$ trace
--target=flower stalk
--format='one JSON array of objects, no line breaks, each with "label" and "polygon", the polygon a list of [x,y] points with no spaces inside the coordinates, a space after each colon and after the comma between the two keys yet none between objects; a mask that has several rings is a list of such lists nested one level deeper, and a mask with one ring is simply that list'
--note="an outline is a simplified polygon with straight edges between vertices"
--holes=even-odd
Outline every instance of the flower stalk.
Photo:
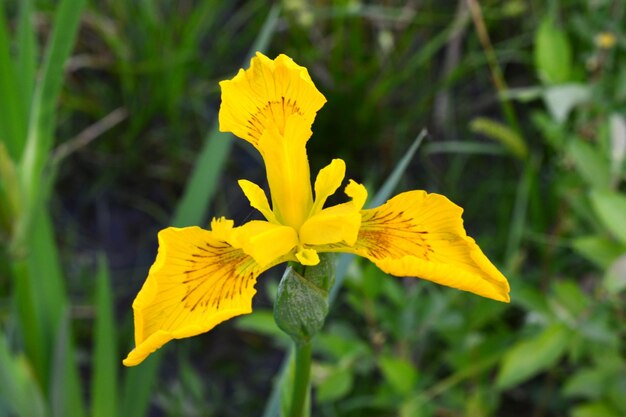
[{"label": "flower stalk", "polygon": [[304,266],[295,262],[291,262],[284,274],[279,285],[276,300],[274,306],[274,316],[278,327],[291,337],[294,343],[295,357],[294,382],[292,388],[289,417],[301,417],[309,414],[304,412],[306,401],[309,390],[309,382],[311,362],[312,340],[315,335],[322,327],[328,312],[328,297],[335,280],[335,267],[333,254],[320,254],[320,263],[314,266]]},{"label": "flower stalk", "polygon": [[290,408],[288,416],[291,417],[302,417],[309,414],[304,412],[306,401],[309,391],[309,382],[311,365],[312,351],[312,343],[308,342],[303,344],[299,344],[295,342],[295,373]]}]

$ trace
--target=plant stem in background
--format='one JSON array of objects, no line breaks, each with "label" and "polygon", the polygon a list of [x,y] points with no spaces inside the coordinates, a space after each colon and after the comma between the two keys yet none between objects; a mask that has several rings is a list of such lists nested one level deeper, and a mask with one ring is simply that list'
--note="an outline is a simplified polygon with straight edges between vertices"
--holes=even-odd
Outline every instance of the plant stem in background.
[{"label": "plant stem in background", "polygon": [[304,412],[304,408],[309,390],[309,384],[312,350],[312,346],[311,341],[307,343],[301,344],[295,343],[295,372],[289,417],[301,417],[309,414]]},{"label": "plant stem in background", "polygon": [[500,97],[500,101],[504,115],[508,123],[517,133],[521,135],[521,129],[516,114],[509,100],[502,97],[503,93],[508,89],[501,70],[486,27],[483,17],[481,7],[478,1],[474,0],[467,0],[468,5],[480,41],[488,63],[493,82]]}]

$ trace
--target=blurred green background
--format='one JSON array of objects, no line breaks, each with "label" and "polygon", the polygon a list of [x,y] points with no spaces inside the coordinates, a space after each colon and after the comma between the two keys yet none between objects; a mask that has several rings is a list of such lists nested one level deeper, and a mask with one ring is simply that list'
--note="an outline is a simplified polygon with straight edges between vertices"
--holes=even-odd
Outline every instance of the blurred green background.
[{"label": "blurred green background", "polygon": [[[250,146],[216,130],[220,80],[230,78],[258,49],[273,57],[284,52],[306,68],[328,101],[317,117],[308,147],[313,173],[336,156],[346,159],[349,177],[366,183],[372,197],[405,156],[395,190],[423,189],[444,194],[463,207],[466,228],[510,280],[512,303],[505,305],[419,280],[388,277],[366,262],[342,257],[338,292],[325,328],[314,342],[312,416],[443,416],[624,417],[626,413],[626,4],[621,0],[488,0],[328,1],[106,0],[6,0],[0,8],[0,416],[279,416],[287,340],[274,325],[270,309],[281,270],[269,271],[258,282],[253,314],[223,324],[204,336],[173,342],[135,369],[122,368],[121,360],[133,345],[131,304],[156,254],[156,233],[169,225],[206,225],[212,216],[229,216],[239,224],[254,214],[236,184],[240,177],[264,183],[263,162]],[[406,152],[424,127],[430,132],[415,155]]]}]

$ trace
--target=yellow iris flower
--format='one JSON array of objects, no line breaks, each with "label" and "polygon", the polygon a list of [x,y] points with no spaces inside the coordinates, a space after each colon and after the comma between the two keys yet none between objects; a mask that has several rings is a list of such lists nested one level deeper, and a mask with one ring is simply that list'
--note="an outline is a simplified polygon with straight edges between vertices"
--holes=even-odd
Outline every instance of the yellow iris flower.
[{"label": "yellow iris flower", "polygon": [[241,70],[233,79],[221,82],[222,100],[219,116],[220,131],[232,133],[254,145],[264,159],[271,196],[271,206],[264,191],[257,184],[241,179],[239,184],[251,205],[262,213],[266,220],[252,221],[235,228],[232,220],[213,219],[210,230],[193,227],[163,229],[158,235],[159,251],[142,288],[133,303],[136,346],[123,362],[128,366],[137,365],[153,352],[169,341],[206,332],[227,319],[250,312],[256,279],[264,270],[286,261],[296,261],[304,265],[317,265],[319,252],[347,252],[367,258],[385,272],[397,276],[414,276],[504,302],[509,302],[509,286],[506,279],[482,252],[473,239],[466,235],[461,217],[462,209],[443,196],[418,190],[401,193],[377,208],[363,209],[368,194],[364,186],[350,180],[344,190],[351,201],[325,208],[325,201],[343,184],[346,166],[342,159],[335,159],[318,173],[312,190],[306,148],[315,116],[326,100],[315,86],[306,70],[283,54],[272,60],[257,52],[248,70]]}]

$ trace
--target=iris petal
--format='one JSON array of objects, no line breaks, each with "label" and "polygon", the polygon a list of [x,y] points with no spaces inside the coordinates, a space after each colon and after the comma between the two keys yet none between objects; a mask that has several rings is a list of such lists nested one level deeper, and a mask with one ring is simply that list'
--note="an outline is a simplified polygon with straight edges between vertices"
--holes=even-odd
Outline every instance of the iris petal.
[{"label": "iris petal", "polygon": [[[251,301],[256,291],[254,287],[258,275],[273,264],[262,267],[240,249],[235,248],[212,232],[196,227],[182,228],[166,228],[159,233],[159,253],[142,288],[133,303],[136,346],[123,362],[127,367],[139,364],[150,354],[170,340],[193,336],[208,331],[220,323],[233,317],[251,312]],[[221,229],[222,237],[228,233],[228,227]],[[216,224],[224,223],[217,220]]]},{"label": "iris petal", "polygon": [[384,271],[397,276],[414,276],[504,302],[509,302],[509,285],[506,279],[483,253],[473,239],[466,235],[461,215],[463,210],[445,197],[437,194],[429,194],[423,191],[410,191],[398,195],[379,207],[362,211],[362,222],[357,241],[353,247],[333,248],[338,251],[348,251],[368,258]]},{"label": "iris petal", "polygon": [[252,257],[259,265],[264,266],[270,264],[275,264],[277,259],[287,255],[298,243],[298,236],[295,230],[288,226],[275,224],[264,221],[251,221],[233,230],[233,235],[230,242],[235,247],[240,247],[244,252]]},{"label": "iris petal", "polygon": [[258,52],[251,60],[250,69],[240,71],[233,79],[220,82],[222,93],[222,101],[219,114],[220,131],[228,131],[258,147],[258,142],[266,129],[273,127],[283,136],[286,122],[292,114],[302,115],[310,127],[318,110],[322,107],[326,100],[313,83],[306,68],[298,65],[290,58],[282,54],[273,60]]},{"label": "iris petal", "polygon": [[329,196],[335,193],[341,184],[345,176],[346,166],[344,161],[340,159],[333,159],[330,164],[320,170],[316,178],[314,187],[315,191],[315,199],[312,209],[311,207],[310,217],[320,212]]},{"label": "iris petal", "polygon": [[271,209],[266,195],[262,188],[250,181],[241,179],[237,182],[249,201],[251,206],[261,212],[267,220],[273,223],[279,223]]},{"label": "iris petal", "polygon": [[[351,180],[344,192],[353,199],[348,202],[327,208],[308,218],[300,229],[299,234],[301,243],[308,246],[320,246],[331,245],[337,243],[344,243],[350,246],[354,245],[358,235],[361,222],[361,209],[367,195],[367,190],[361,185]],[[335,180],[338,179],[340,173],[343,180],[343,174],[340,164],[332,168],[332,164],[324,169],[330,168],[328,172],[334,171]],[[327,187],[325,191],[329,191],[334,185],[332,181],[323,180],[332,187]],[[318,184],[316,180],[316,191]],[[318,248],[324,251],[325,248]],[[318,180],[322,173],[318,176]],[[327,177],[331,178],[330,174]]]}]

